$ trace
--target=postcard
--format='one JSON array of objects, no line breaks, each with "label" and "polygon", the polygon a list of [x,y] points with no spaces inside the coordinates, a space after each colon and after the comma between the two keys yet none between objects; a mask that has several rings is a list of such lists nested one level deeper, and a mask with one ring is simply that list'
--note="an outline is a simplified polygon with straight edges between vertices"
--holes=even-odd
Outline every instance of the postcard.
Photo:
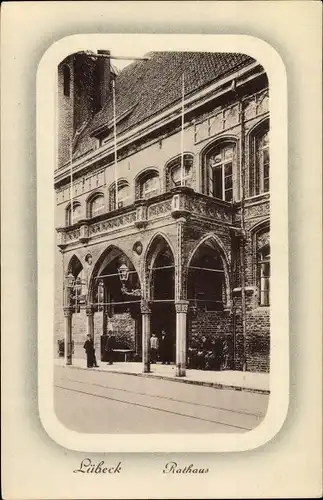
[{"label": "postcard", "polygon": [[[29,68],[22,54],[31,58],[30,45],[14,39],[21,72],[29,75],[24,94],[34,108],[29,130],[17,124],[25,149],[9,141],[14,162],[31,147],[35,164],[21,174],[21,190],[29,192],[34,211],[25,213],[16,227],[29,227],[33,248],[19,259],[12,244],[12,265],[23,266],[15,297],[22,293],[21,283],[31,283],[27,292],[35,299],[17,348],[5,347],[19,356],[28,333],[29,345],[15,377],[24,384],[24,399],[15,399],[17,385],[10,396],[7,358],[2,362],[6,391],[5,429],[21,428],[26,398],[37,424],[20,444],[22,455],[42,445],[34,464],[24,468],[19,485],[12,478],[18,460],[9,453],[12,438],[3,446],[6,498],[235,498],[295,495],[296,489],[290,472],[294,461],[278,448],[291,438],[295,397],[295,360],[298,350],[293,333],[298,312],[290,307],[295,293],[295,236],[293,232],[303,199],[294,197],[295,212],[289,210],[293,184],[300,180],[291,167],[297,164],[296,130],[291,121],[299,119],[293,88],[296,78],[286,56],[295,35],[281,35],[283,22],[273,40],[247,29],[189,33],[110,30],[115,19],[123,20],[138,7],[133,23],[167,4],[151,1],[145,14],[143,2],[85,2],[77,8],[73,2],[42,3],[39,13],[32,3],[5,5],[4,74],[18,70],[9,64],[13,31],[27,11],[52,28],[55,40],[40,44]],[[256,27],[261,9],[273,18],[280,12],[285,22],[293,7],[313,21],[318,4],[259,2],[204,2],[205,10],[238,16],[247,5],[251,8],[249,23]],[[321,454],[309,436],[305,456],[312,456],[313,476],[306,469],[296,482],[300,491],[319,494]],[[311,363],[305,351],[299,360],[318,375],[322,362],[313,363],[320,351],[319,323],[313,333],[318,348]],[[59,32],[73,13],[81,19],[79,30]],[[203,8],[201,3],[186,2],[190,19]],[[318,405],[311,430],[318,436],[321,411]],[[4,199],[4,208],[13,218],[12,202],[8,194]],[[313,95],[309,97],[309,109],[319,87],[312,80]],[[90,30],[83,27],[87,14],[94,23]],[[180,4],[173,1],[168,11],[179,12]],[[6,319],[4,343],[11,342]],[[59,13],[59,20],[48,20],[48,13]],[[275,37],[288,47],[280,51]],[[321,28],[318,22],[309,46]],[[9,95],[8,80],[5,76],[5,95]],[[277,464],[286,469],[286,482]],[[305,218],[298,227],[306,232]],[[320,175],[312,160],[313,175]],[[215,28],[225,21],[213,19]],[[312,218],[312,231],[320,220]],[[318,69],[308,65],[308,75]],[[303,67],[296,54],[294,64]],[[97,18],[105,22],[94,27]],[[32,132],[33,142],[25,143]]]}]

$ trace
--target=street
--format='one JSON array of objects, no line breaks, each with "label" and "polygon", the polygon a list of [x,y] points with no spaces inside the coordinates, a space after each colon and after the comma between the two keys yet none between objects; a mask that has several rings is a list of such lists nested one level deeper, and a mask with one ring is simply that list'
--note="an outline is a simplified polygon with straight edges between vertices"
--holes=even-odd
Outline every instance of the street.
[{"label": "street", "polygon": [[69,429],[84,433],[209,433],[219,432],[230,433],[245,432],[254,428],[261,422],[266,413],[269,395],[250,392],[220,389],[147,377],[104,372],[93,369],[86,370],[55,366],[54,379],[54,404],[57,417]]}]

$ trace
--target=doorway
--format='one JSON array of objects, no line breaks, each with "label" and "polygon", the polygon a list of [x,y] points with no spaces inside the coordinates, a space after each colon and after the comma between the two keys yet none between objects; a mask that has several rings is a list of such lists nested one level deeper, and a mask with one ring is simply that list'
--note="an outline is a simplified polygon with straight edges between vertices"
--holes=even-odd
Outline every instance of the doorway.
[{"label": "doorway", "polygon": [[160,340],[162,333],[163,329],[168,336],[167,351],[166,357],[171,363],[175,363],[176,355],[176,320],[175,307],[173,302],[164,303],[156,302],[151,305],[152,314],[151,317],[151,333],[155,333]]},{"label": "doorway", "polygon": [[176,356],[176,318],[174,302],[175,292],[175,270],[173,254],[168,244],[164,239],[160,238],[157,245],[156,251],[151,270],[152,274],[151,287],[151,294],[152,298],[151,305],[151,333],[155,333],[160,340],[164,329],[167,335],[166,350],[167,350],[166,357],[171,363],[175,362]]}]

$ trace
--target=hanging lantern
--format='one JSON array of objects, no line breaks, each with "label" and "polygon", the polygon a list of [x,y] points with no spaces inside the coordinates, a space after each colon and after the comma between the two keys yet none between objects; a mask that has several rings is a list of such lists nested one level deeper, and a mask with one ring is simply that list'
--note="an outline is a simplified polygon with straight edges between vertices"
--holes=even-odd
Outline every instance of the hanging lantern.
[{"label": "hanging lantern", "polygon": [[77,296],[81,294],[82,286],[82,281],[80,277],[77,277],[76,281],[75,279],[75,293]]},{"label": "hanging lantern", "polygon": [[75,280],[74,275],[70,272],[66,277],[66,284],[67,288],[72,289],[73,289],[75,284]]},{"label": "hanging lantern", "polygon": [[121,283],[123,284],[126,282],[127,282],[129,275],[129,269],[126,263],[122,263],[118,269],[118,272]]}]

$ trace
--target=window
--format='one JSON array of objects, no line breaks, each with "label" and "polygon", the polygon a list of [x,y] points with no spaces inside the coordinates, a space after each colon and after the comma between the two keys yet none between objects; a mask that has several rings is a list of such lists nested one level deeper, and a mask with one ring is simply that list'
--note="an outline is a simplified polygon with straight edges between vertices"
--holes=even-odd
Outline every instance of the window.
[{"label": "window", "polygon": [[70,68],[66,65],[64,65],[63,70],[63,88],[64,96],[70,97]]},{"label": "window", "polygon": [[270,165],[269,142],[269,131],[268,126],[260,128],[262,129],[252,136],[251,141],[251,153],[249,175],[249,190],[250,196],[258,195],[264,193],[269,192],[270,186]]},{"label": "window", "polygon": [[259,250],[258,251],[257,259],[258,271],[258,276],[259,298],[259,304],[262,306],[270,306],[270,245],[267,245]]},{"label": "window", "polygon": [[[170,163],[168,167],[167,178],[167,190],[181,185],[182,177],[182,158],[180,157],[174,160]],[[186,154],[184,157],[183,181],[183,185],[191,187],[192,182],[193,158],[191,155]]]},{"label": "window", "polygon": [[117,208],[121,208],[126,205],[129,204],[130,200],[130,189],[129,184],[125,181],[119,181],[118,184],[119,184],[118,189],[118,207],[116,207],[116,197],[115,184],[110,190],[110,210],[114,210]]},{"label": "window", "polygon": [[78,203],[73,203],[73,217],[71,217],[71,206],[70,204],[66,211],[66,225],[71,225],[77,223],[82,217],[82,209],[80,204]]},{"label": "window", "polygon": [[209,184],[209,195],[230,202],[233,198],[233,166],[235,159],[235,144],[226,144],[228,145],[223,145],[213,150],[207,160]]},{"label": "window", "polygon": [[89,205],[89,211],[88,216],[91,217],[95,217],[99,215],[105,211],[105,203],[104,196],[100,194],[100,195],[95,196],[92,200]]},{"label": "window", "polygon": [[142,180],[141,185],[140,194],[142,198],[146,199],[150,198],[159,194],[159,178],[157,174],[152,174],[145,176]]}]

